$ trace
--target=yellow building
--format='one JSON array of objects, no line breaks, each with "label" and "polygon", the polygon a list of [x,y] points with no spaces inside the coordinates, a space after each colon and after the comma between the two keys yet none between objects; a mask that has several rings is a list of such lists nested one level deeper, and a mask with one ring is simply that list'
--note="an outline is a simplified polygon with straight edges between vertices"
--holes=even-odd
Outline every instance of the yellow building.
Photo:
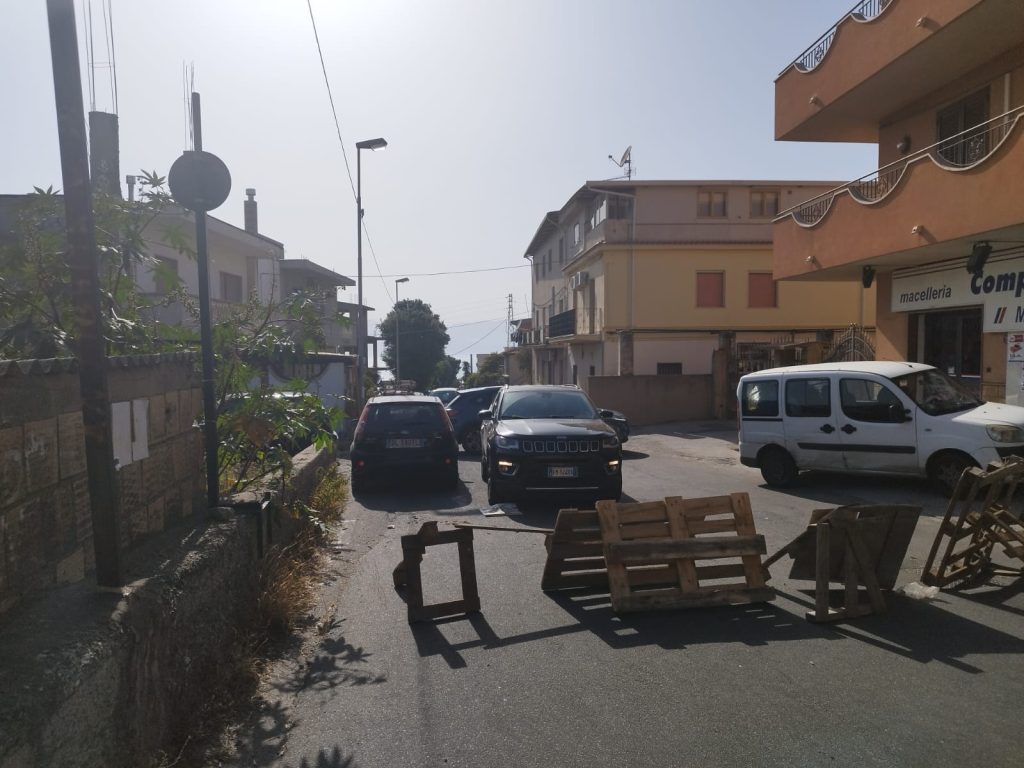
[{"label": "yellow building", "polygon": [[794,345],[804,342],[830,340],[834,332],[852,326],[874,326],[874,291],[864,289],[859,280],[809,285],[776,282],[773,273],[772,220],[781,209],[835,187],[834,182],[754,181],[632,181],[587,182],[560,210],[546,214],[524,256],[532,261],[533,315],[524,339],[533,349],[533,379],[540,383],[577,383],[586,388],[591,377],[626,376],[711,375],[713,353],[725,345],[737,358],[760,341]]}]

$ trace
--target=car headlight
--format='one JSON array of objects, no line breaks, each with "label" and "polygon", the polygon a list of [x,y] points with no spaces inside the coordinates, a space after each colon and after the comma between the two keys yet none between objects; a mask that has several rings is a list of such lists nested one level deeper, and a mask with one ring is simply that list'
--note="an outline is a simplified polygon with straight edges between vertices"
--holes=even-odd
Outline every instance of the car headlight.
[{"label": "car headlight", "polygon": [[620,442],[617,436],[605,436],[602,440],[602,446],[606,448],[614,448],[619,446]]},{"label": "car headlight", "polygon": [[992,424],[986,426],[986,430],[989,437],[995,442],[1008,443],[1015,443],[1024,442],[1024,430],[1018,427],[1008,425]]},{"label": "car headlight", "polygon": [[509,450],[519,450],[519,439],[517,438],[509,437],[501,435],[497,435],[495,441],[498,448]]}]

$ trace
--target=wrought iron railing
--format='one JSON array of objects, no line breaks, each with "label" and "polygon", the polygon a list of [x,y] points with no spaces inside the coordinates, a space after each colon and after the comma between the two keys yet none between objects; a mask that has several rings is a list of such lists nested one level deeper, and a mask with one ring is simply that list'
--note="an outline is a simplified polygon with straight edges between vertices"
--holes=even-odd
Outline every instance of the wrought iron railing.
[{"label": "wrought iron railing", "polygon": [[863,0],[856,5],[784,69],[783,73],[791,67],[795,67],[799,72],[809,72],[816,68],[824,58],[834,39],[839,25],[847,18],[851,18],[855,21],[860,22],[869,21],[881,15],[894,0]]},{"label": "wrought iron railing", "polygon": [[825,217],[837,196],[845,193],[861,204],[871,205],[883,199],[896,189],[911,164],[928,159],[941,168],[955,172],[977,166],[992,156],[1024,117],[1024,106],[1020,106],[978,125],[935,143],[859,178],[835,188],[781,212],[775,221],[781,221],[790,215],[800,226],[813,227]]}]

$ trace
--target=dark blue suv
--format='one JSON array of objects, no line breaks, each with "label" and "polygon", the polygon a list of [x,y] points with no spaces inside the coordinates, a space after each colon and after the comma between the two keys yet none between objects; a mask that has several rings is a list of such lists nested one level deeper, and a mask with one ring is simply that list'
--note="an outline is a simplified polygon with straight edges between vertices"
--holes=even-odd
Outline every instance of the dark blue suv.
[{"label": "dark blue suv", "polygon": [[455,431],[456,439],[463,447],[466,452],[476,454],[480,452],[480,412],[489,409],[495,397],[502,387],[500,385],[474,388],[462,390],[457,397],[447,405],[447,410]]}]

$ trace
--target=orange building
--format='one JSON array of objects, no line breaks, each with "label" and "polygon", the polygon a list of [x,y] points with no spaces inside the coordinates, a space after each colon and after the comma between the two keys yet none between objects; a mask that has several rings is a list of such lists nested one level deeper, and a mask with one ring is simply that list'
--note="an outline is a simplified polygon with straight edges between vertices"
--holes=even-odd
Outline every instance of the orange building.
[{"label": "orange building", "polygon": [[977,390],[985,399],[1024,404],[1024,4],[1021,0],[864,0],[816,41],[778,76],[775,85],[775,139],[793,141],[878,142],[878,169],[780,213],[774,224],[774,271],[776,278],[803,281],[861,280],[877,284],[877,358],[936,364]]}]

